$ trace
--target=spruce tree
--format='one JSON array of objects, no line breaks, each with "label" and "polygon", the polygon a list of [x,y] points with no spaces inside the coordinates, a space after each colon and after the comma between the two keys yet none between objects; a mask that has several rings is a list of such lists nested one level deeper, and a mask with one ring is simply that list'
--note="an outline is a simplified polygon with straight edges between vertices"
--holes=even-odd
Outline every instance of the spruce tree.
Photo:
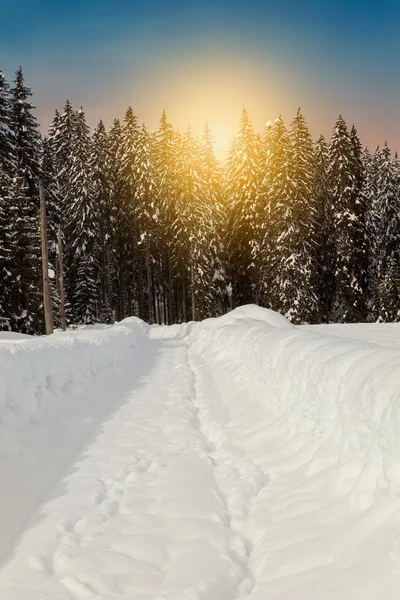
[{"label": "spruce tree", "polygon": [[156,185],[153,161],[153,155],[152,140],[146,128],[143,124],[138,135],[136,147],[136,181],[134,197],[134,219],[137,224],[139,234],[136,251],[139,258],[137,265],[139,272],[139,280],[141,288],[139,292],[139,316],[147,321],[154,322],[155,318],[155,293],[153,279],[155,232],[155,222],[157,218],[157,211],[155,203],[155,195]]},{"label": "spruce tree", "polygon": [[10,317],[9,313],[10,299],[9,287],[10,279],[10,270],[9,263],[10,259],[7,236],[10,219],[9,203],[8,192],[10,181],[6,176],[4,170],[0,170],[0,330],[10,330]]},{"label": "spruce tree", "polygon": [[274,295],[278,300],[280,309],[293,323],[312,323],[318,320],[319,307],[315,286],[315,272],[316,268],[315,255],[317,242],[316,237],[316,209],[313,194],[313,146],[311,137],[300,109],[298,109],[297,114],[292,123],[289,134],[290,150],[290,159],[288,173],[289,182],[287,198],[277,197],[275,205],[274,216],[278,237],[276,251],[277,257]]},{"label": "spruce tree", "polygon": [[380,281],[378,296],[379,300],[378,309],[378,320],[385,322],[400,322],[400,263],[399,252],[395,252],[391,257],[388,263],[385,273],[381,282]]},{"label": "spruce tree", "polygon": [[65,234],[69,267],[67,273],[67,289],[72,311],[74,322],[78,324],[92,324],[98,320],[99,249],[99,212],[95,196],[93,183],[88,166],[90,162],[90,146],[89,129],[87,125],[84,112],[81,108],[77,113],[72,134],[71,146],[72,150],[71,170],[69,174],[70,181],[66,189],[65,203],[66,213],[66,221]]},{"label": "spruce tree", "polygon": [[315,248],[316,280],[316,288],[319,299],[321,320],[326,323],[329,322],[333,295],[334,283],[334,277],[333,264],[334,258],[333,235],[333,208],[330,194],[328,173],[329,159],[329,153],[327,144],[324,137],[321,135],[316,144],[314,154],[314,172],[313,193],[316,210],[317,236],[317,243]]},{"label": "spruce tree", "polygon": [[[191,316],[193,320],[200,318],[212,311],[213,296],[211,291],[214,272],[213,257],[210,248],[210,242],[212,227],[212,212],[210,203],[206,199],[206,188],[204,176],[202,150],[200,141],[194,136],[189,128],[186,134],[182,137],[181,150],[178,161],[178,194],[177,199],[178,217],[174,228],[175,242],[180,257],[179,266],[179,271],[183,280],[188,281],[190,292]],[[186,321],[186,314],[182,316]]]},{"label": "spruce tree", "polygon": [[47,221],[48,250],[49,262],[50,284],[52,298],[54,323],[57,327],[60,323],[59,318],[59,306],[60,298],[58,286],[58,228],[61,223],[61,210],[60,193],[54,161],[53,148],[48,138],[44,138],[42,148],[42,158],[40,166],[45,190]]},{"label": "spruce tree", "polygon": [[174,237],[172,232],[176,217],[176,161],[179,142],[172,126],[168,121],[165,111],[163,111],[154,146],[154,160],[156,175],[156,189],[155,200],[158,217],[156,221],[159,244],[158,268],[159,272],[158,285],[160,292],[160,311],[164,316],[163,320],[172,324],[176,315],[176,310],[174,296],[174,277],[173,262],[176,257],[173,242]]},{"label": "spruce tree", "polygon": [[12,98],[9,86],[1,70],[0,71],[0,176],[4,185],[6,175],[10,175],[14,173],[17,165],[16,160],[16,149],[15,134],[13,128],[13,107]]},{"label": "spruce tree", "polygon": [[113,300],[112,304],[117,320],[121,320],[129,315],[128,308],[128,280],[126,270],[126,264],[130,259],[129,251],[130,245],[130,233],[131,213],[127,205],[122,166],[123,157],[122,136],[122,128],[119,120],[115,119],[108,135],[109,147],[109,172],[108,179],[110,187],[110,220],[109,229],[111,238],[110,242],[111,254],[110,260],[113,266],[112,289]]},{"label": "spruce tree", "polygon": [[39,251],[40,241],[37,216],[32,215],[31,200],[24,170],[20,169],[16,174],[11,183],[8,195],[8,203],[10,214],[10,220],[6,232],[9,257],[7,270],[9,274],[8,283],[9,300],[8,311],[9,322],[12,330],[30,334],[43,333],[42,299],[41,288],[41,260]]},{"label": "spruce tree", "polygon": [[27,193],[32,202],[32,211],[34,206],[38,207],[38,179],[40,171],[40,138],[37,121],[33,113],[34,107],[29,99],[32,95],[31,90],[25,86],[24,79],[21,67],[16,72],[15,86],[12,90],[12,102],[13,106],[12,119],[12,127],[15,137],[15,141],[17,161],[17,166],[21,175],[25,177],[27,189]]},{"label": "spruce tree", "polygon": [[259,212],[263,219],[261,251],[263,270],[262,274],[263,288],[263,304],[274,310],[285,310],[281,304],[283,291],[285,283],[281,276],[282,259],[283,253],[280,244],[286,228],[285,221],[285,216],[292,192],[292,183],[290,179],[289,165],[291,158],[291,146],[287,130],[280,116],[273,124],[269,134],[268,149],[266,155],[265,174],[259,190]]},{"label": "spruce tree", "polygon": [[333,241],[335,250],[334,263],[334,269],[335,287],[333,297],[331,319],[335,322],[363,322],[366,318],[365,270],[364,264],[360,264],[360,253],[357,244],[363,243],[365,227],[365,209],[361,194],[360,184],[359,159],[354,140],[349,133],[345,122],[341,116],[337,120],[331,140],[329,151],[329,175],[330,189],[333,205]]},{"label": "spruce tree", "polygon": [[112,234],[112,220],[111,192],[109,179],[110,159],[108,145],[108,136],[104,125],[101,120],[93,132],[91,147],[90,163],[91,179],[93,186],[93,197],[97,212],[96,216],[98,228],[97,236],[99,243],[99,275],[98,304],[99,318],[101,322],[111,323],[114,318],[112,302],[113,259],[111,246]]},{"label": "spruce tree", "polygon": [[227,198],[229,205],[230,222],[229,226],[231,235],[229,247],[230,265],[230,277],[232,281],[233,306],[253,302],[258,302],[261,294],[260,285],[258,279],[258,258],[261,252],[260,243],[254,217],[257,211],[257,193],[259,181],[259,168],[257,158],[257,139],[253,127],[246,109],[243,107],[240,124],[239,131],[229,151],[226,168],[227,178]]},{"label": "spruce tree", "polygon": [[223,172],[214,152],[214,139],[207,122],[202,133],[200,153],[201,153],[202,175],[206,212],[211,216],[208,231],[208,244],[212,274],[212,281],[210,285],[212,297],[211,306],[205,310],[205,316],[216,316],[226,311],[228,304],[228,295],[226,275],[227,271],[227,248],[228,238],[226,234],[227,213],[223,185]]},{"label": "spruce tree", "polygon": [[[63,200],[68,194],[68,187],[71,181],[70,175],[72,167],[74,153],[73,142],[74,130],[76,126],[77,115],[68,99],[61,114],[56,111],[55,116],[49,131],[49,142],[53,151],[55,172],[57,177],[61,196],[61,205],[63,209]],[[62,210],[61,213],[62,219],[67,210]]]},{"label": "spruce tree", "polygon": [[[376,210],[377,215],[376,224],[377,254],[377,279],[378,283],[375,296],[373,312],[376,319],[383,320],[390,320],[392,316],[397,314],[400,303],[400,299],[395,300],[394,295],[398,273],[398,267],[400,263],[400,182],[398,165],[392,160],[390,150],[385,142],[378,164]],[[390,284],[393,277],[393,285]]]},{"label": "spruce tree", "polygon": [[374,304],[378,286],[378,263],[379,241],[379,216],[377,210],[378,186],[377,188],[379,166],[381,153],[379,146],[372,156],[367,148],[362,155],[364,176],[362,192],[366,213],[365,237],[364,246],[366,254],[367,270],[367,321],[375,321],[374,310]]},{"label": "spruce tree", "polygon": [[9,249],[7,246],[7,233],[10,221],[9,202],[8,193],[11,182],[11,175],[15,172],[16,166],[16,158],[15,137],[12,127],[12,105],[10,92],[8,84],[2,72],[0,70],[0,330],[6,329],[10,329],[9,308],[10,301],[9,294],[9,283],[10,279],[9,262]]}]

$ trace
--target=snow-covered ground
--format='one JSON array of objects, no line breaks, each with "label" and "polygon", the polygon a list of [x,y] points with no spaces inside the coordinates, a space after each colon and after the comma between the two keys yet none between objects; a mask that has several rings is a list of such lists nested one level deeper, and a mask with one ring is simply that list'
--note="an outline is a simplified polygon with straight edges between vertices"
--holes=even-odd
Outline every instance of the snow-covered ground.
[{"label": "snow-covered ground", "polygon": [[145,600],[398,600],[400,591],[400,325],[368,325],[295,327],[273,312],[250,305],[218,319],[172,327],[148,326],[134,318],[112,327],[95,327],[39,339],[5,336],[0,339],[0,596],[4,600],[136,599]]}]

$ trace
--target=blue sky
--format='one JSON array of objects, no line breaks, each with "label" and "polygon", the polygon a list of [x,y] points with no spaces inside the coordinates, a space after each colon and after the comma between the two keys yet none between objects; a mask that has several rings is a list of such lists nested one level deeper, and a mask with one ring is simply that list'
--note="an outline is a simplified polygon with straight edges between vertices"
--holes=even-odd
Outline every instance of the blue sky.
[{"label": "blue sky", "polygon": [[56,107],[62,106],[68,96],[75,105],[83,105],[92,125],[101,117],[109,124],[114,116],[122,116],[129,103],[150,128],[156,127],[163,107],[180,130],[190,123],[197,130],[206,118],[222,138],[235,130],[243,103],[247,106],[257,128],[280,113],[289,122],[300,104],[315,137],[320,132],[329,135],[335,118],[341,112],[350,124],[354,120],[366,144],[373,146],[387,139],[394,149],[399,147],[400,127],[400,3],[332,0],[309,1],[277,0],[220,1],[194,2],[178,0],[116,1],[87,0],[63,2],[44,0],[1,0],[0,66],[10,80],[18,64],[23,66],[27,83],[32,87],[39,120],[46,128]]}]

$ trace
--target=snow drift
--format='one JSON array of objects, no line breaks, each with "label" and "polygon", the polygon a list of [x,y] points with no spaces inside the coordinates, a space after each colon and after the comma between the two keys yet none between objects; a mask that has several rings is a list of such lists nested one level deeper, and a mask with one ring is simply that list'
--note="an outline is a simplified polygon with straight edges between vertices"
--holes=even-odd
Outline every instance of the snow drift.
[{"label": "snow drift", "polygon": [[219,318],[169,327],[147,326],[135,318],[109,328],[91,328],[46,339],[7,339],[0,343],[0,420],[1,432],[0,555],[6,560],[0,572],[0,598],[23,600],[33,594],[46,600],[77,598],[130,598],[176,600],[339,600],[398,600],[400,582],[400,326],[371,325],[294,327],[281,315],[249,305]]},{"label": "snow drift", "polygon": [[0,561],[32,512],[59,478],[96,427],[123,396],[132,384],[132,361],[136,347],[144,337],[145,325],[138,319],[132,317],[113,327],[85,328],[65,333],[56,333],[50,337],[36,337],[6,334],[0,337],[0,532]]},{"label": "snow drift", "polygon": [[[220,396],[229,412],[229,428],[233,441],[269,476],[270,482],[253,502],[245,526],[251,549],[249,567],[257,583],[250,598],[337,600],[397,598],[400,587],[400,347],[396,347],[400,326],[392,326],[393,346],[389,343],[387,326],[353,326],[356,340],[341,336],[336,325],[333,336],[329,335],[329,327],[274,327],[264,319],[251,322],[247,318],[216,323],[214,328],[199,323],[190,330],[189,337],[192,350],[201,355],[217,382]],[[382,335],[385,331],[385,347],[376,342]]]}]

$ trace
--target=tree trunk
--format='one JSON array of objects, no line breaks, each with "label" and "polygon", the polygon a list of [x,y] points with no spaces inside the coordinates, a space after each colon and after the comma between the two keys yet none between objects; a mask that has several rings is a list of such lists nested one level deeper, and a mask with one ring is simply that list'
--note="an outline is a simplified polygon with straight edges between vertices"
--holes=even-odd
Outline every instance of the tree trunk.
[{"label": "tree trunk", "polygon": [[169,324],[173,324],[174,320],[174,307],[173,286],[172,266],[171,261],[170,254],[168,251],[168,318]]},{"label": "tree trunk", "polygon": [[195,299],[194,278],[194,268],[193,261],[191,261],[190,269],[191,277],[191,294],[192,314],[192,320],[196,320],[196,303]]},{"label": "tree trunk", "polygon": [[147,244],[146,251],[146,263],[147,283],[148,305],[148,315],[149,323],[154,323],[155,318],[153,312],[153,293],[151,273],[150,254],[150,250]]},{"label": "tree trunk", "polygon": [[186,289],[185,282],[183,282],[182,290],[183,302],[183,321],[186,322],[187,322],[187,313],[186,294]]},{"label": "tree trunk", "polygon": [[40,177],[39,182],[40,210],[40,225],[41,239],[42,261],[43,285],[43,294],[45,318],[46,334],[49,335],[53,333],[54,329],[52,305],[49,278],[48,250],[47,227],[46,205],[44,184],[42,179]]},{"label": "tree trunk", "polygon": [[61,225],[58,225],[58,255],[59,285],[59,296],[60,302],[59,306],[61,325],[62,330],[65,331],[66,329],[65,301],[64,284],[63,258],[62,236],[61,233]]}]

